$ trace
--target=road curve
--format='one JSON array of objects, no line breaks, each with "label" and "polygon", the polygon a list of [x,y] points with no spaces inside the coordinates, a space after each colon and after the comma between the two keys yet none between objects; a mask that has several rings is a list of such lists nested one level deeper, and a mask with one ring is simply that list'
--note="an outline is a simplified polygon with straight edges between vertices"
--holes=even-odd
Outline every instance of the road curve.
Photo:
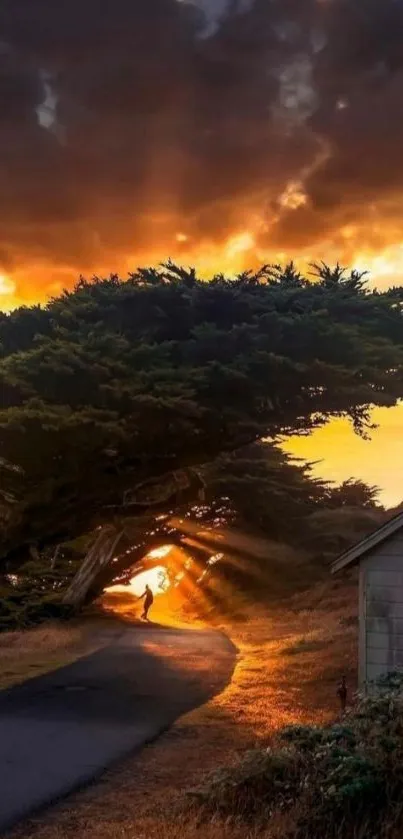
[{"label": "road curve", "polygon": [[236,650],[227,637],[218,632],[183,630],[150,626],[142,629],[128,628],[101,649],[63,668],[0,693],[0,832],[10,828],[20,820],[93,780],[114,762],[153,740],[183,714],[204,703],[224,689],[231,679],[236,659]]}]

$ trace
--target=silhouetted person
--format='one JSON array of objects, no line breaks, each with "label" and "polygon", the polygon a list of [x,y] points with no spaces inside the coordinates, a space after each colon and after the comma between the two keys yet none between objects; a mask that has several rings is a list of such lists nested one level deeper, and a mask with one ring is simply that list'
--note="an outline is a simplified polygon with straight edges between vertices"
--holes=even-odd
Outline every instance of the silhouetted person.
[{"label": "silhouetted person", "polygon": [[144,604],[142,613],[141,618],[148,621],[148,613],[153,603],[154,598],[153,593],[147,583],[143,595],[139,599],[144,599]]},{"label": "silhouetted person", "polygon": [[346,709],[347,697],[347,692],[346,679],[344,675],[343,675],[339,686],[337,690],[337,696],[339,697],[341,708],[341,713],[344,714]]}]

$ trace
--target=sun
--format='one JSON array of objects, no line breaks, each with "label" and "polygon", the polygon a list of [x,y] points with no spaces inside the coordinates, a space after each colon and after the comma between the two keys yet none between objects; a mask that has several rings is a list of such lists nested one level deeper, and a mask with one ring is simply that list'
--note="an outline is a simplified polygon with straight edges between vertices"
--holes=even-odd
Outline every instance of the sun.
[{"label": "sun", "polygon": [[107,589],[107,593],[122,593],[132,595],[139,598],[144,592],[146,584],[150,587],[155,596],[164,594],[169,586],[169,581],[167,576],[166,569],[162,566],[158,566],[141,572],[133,577],[128,585],[119,584],[111,586]]},{"label": "sun", "polygon": [[166,569],[162,566],[158,566],[154,568],[146,570],[133,577],[130,582],[129,586],[126,587],[126,591],[128,591],[136,596],[141,596],[145,590],[145,586],[148,585],[156,596],[164,593],[169,583],[166,572]]},{"label": "sun", "polygon": [[[170,585],[166,567],[162,565],[159,565],[148,569],[141,571],[133,576],[128,585],[114,585],[108,588],[107,591],[117,593],[122,592],[139,597],[143,594],[146,584],[150,587],[155,595],[160,595],[166,592]],[[172,551],[172,545],[167,544],[149,551],[146,558],[153,559],[163,559]]]},{"label": "sun", "polygon": [[152,550],[146,555],[150,558],[162,558],[164,557],[171,551],[172,547],[171,545],[164,545],[160,547]]}]

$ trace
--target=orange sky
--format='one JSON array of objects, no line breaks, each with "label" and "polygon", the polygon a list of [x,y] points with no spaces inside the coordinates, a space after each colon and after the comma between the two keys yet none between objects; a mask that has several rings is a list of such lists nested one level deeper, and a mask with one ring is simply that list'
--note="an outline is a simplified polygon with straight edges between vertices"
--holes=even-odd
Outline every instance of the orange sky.
[{"label": "orange sky", "polygon": [[[309,437],[292,438],[284,446],[285,450],[298,457],[311,461],[319,461],[315,468],[316,474],[339,483],[353,476],[381,488],[380,500],[387,506],[393,506],[403,501],[403,403],[395,409],[377,408],[373,414],[373,420],[379,427],[371,433],[371,441],[365,441],[358,437],[347,420],[335,420]],[[229,271],[241,269],[245,255],[250,258],[254,236],[246,230],[232,235],[221,249],[211,246],[206,248],[202,259],[196,259],[202,274],[207,275],[216,269],[221,258]],[[367,256],[363,263],[359,257],[357,263],[370,265],[374,272],[373,284],[381,288],[392,285],[401,265],[403,275],[403,245],[396,244],[391,246],[370,260]],[[43,295],[35,283],[28,285],[25,278],[21,286],[23,298],[36,303]],[[19,294],[4,282],[3,293],[8,287],[9,293],[2,296],[3,308],[10,308],[19,302]],[[54,270],[53,293],[58,294],[61,274],[67,285],[71,286],[72,280],[67,274],[65,278],[61,267]],[[49,281],[51,272],[44,271]],[[132,265],[138,264],[133,260]]]},{"label": "orange sky", "polygon": [[[259,239],[263,223],[262,219],[247,207],[241,208],[238,221],[223,239],[215,240],[190,231],[191,221],[175,216],[162,218],[165,228],[157,246],[151,229],[145,234],[141,245],[116,249],[106,241],[100,242],[97,255],[84,256],[79,269],[50,251],[46,258],[42,255],[35,260],[23,253],[15,266],[8,271],[0,269],[0,309],[7,311],[17,306],[42,302],[61,293],[64,288],[72,288],[80,273],[87,277],[115,272],[124,277],[141,265],[156,264],[169,258],[179,264],[196,266],[200,276],[206,280],[221,270],[231,275],[246,269],[259,267],[267,262],[285,264],[293,258],[302,272],[308,272],[310,263],[322,260],[331,265],[337,262],[368,272],[368,279],[372,286],[383,289],[402,282],[403,272],[403,240],[399,226],[391,226],[386,218],[379,217],[371,224],[343,224],[337,231],[332,230],[328,237],[307,247],[294,247],[290,245],[283,249],[269,245],[261,246]],[[287,201],[296,196],[288,190]],[[112,232],[114,221],[112,217],[109,225]],[[152,222],[159,223],[160,219],[153,218]]]},{"label": "orange sky", "polygon": [[[179,264],[196,265],[200,276],[206,279],[223,270],[229,275],[270,262],[285,264],[293,257],[302,271],[308,271],[310,262],[323,260],[329,264],[342,263],[368,272],[371,285],[382,289],[401,283],[403,275],[403,239],[385,224],[382,231],[384,245],[380,248],[359,248],[360,229],[350,224],[340,229],[337,239],[331,238],[308,248],[280,250],[259,247],[258,241],[259,221],[257,217],[246,215],[244,225],[239,225],[220,243],[207,239],[196,239],[186,232],[186,226],[183,219],[171,224],[173,232],[159,246],[145,241],[144,245],[128,251],[112,251],[100,248],[98,259],[93,258],[82,264],[81,273],[88,277],[95,274],[106,275],[115,271],[125,276],[140,265],[157,264],[169,257]],[[19,266],[8,272],[0,270],[0,309],[7,311],[19,305],[40,303],[74,285],[80,273],[76,267],[54,259],[50,253],[49,260],[27,261],[23,258]]]},{"label": "orange sky", "polygon": [[[99,0],[70,0],[65,4],[49,0],[3,0],[1,52],[0,209],[0,310],[45,300],[72,286],[79,275],[125,273],[170,258],[183,265],[195,265],[203,279],[220,270],[230,274],[269,262],[287,263],[292,257],[304,271],[311,261],[344,264],[371,272],[371,282],[380,289],[403,282],[402,196],[403,4],[392,0],[345,0],[341,3],[306,0],[191,0],[134,0],[99,4]],[[385,504],[403,499],[399,484],[403,466],[403,407],[375,413],[380,426],[371,443],[363,443],[340,421],[304,440],[291,441],[291,450],[308,458],[323,459],[320,472],[338,480],[354,475],[381,485]]]},{"label": "orange sky", "polygon": [[[387,506],[393,506],[403,501],[403,404],[393,409],[375,409],[372,419],[379,427],[371,433],[371,441],[364,441],[355,434],[347,420],[336,420],[308,437],[292,438],[284,447],[291,454],[310,461],[319,461],[315,468],[316,474],[338,483],[351,477],[361,479],[381,489],[381,501]],[[186,264],[186,258],[198,266],[201,275],[208,277],[223,264],[229,274],[242,269],[246,265],[264,261],[265,254],[256,254],[252,229],[245,228],[231,235],[221,247],[206,242],[200,253],[179,229],[171,254]],[[18,273],[14,278],[0,277],[0,308],[9,309],[23,302],[42,302],[50,294],[58,294],[64,285],[71,286],[75,276],[63,266],[35,266],[29,283],[25,272]],[[354,262],[358,267],[367,266],[371,271],[370,283],[382,289],[398,283],[403,273],[403,243],[395,242],[377,254],[358,254]],[[138,260],[130,255],[119,261],[125,271],[137,265],[152,262],[152,258],[140,255]],[[301,255],[301,265],[306,264],[311,257],[304,251]],[[284,259],[284,254],[269,255],[273,258]],[[93,270],[102,273],[105,266],[101,265]],[[40,281],[36,284],[36,270],[40,276]]]},{"label": "orange sky", "polygon": [[394,409],[378,408],[374,410],[372,419],[379,427],[371,433],[371,441],[365,441],[355,434],[347,420],[335,420],[325,427],[320,429],[309,437],[300,437],[291,439],[284,445],[284,449],[291,454],[310,461],[319,461],[314,469],[316,474],[339,483],[351,477],[361,479],[371,485],[378,485],[381,489],[380,499],[385,506],[394,506],[403,501],[403,403]]}]

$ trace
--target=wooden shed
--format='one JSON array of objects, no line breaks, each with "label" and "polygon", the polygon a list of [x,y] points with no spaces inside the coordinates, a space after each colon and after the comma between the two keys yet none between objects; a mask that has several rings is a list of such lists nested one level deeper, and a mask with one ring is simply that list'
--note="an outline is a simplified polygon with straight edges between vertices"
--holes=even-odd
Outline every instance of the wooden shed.
[{"label": "wooden shed", "polygon": [[386,523],[366,538],[351,548],[334,562],[331,569],[333,574],[359,564],[359,686],[364,687],[380,676],[397,669],[403,669],[403,512]]}]

